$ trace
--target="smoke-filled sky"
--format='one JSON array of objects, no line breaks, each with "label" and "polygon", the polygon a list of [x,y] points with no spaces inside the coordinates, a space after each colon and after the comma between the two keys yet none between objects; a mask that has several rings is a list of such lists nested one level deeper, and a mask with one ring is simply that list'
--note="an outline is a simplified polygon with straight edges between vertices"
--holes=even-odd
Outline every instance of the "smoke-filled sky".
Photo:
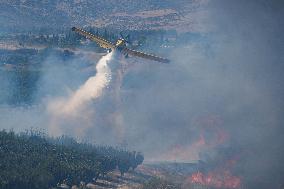
[{"label": "smoke-filled sky", "polygon": [[[284,178],[283,164],[284,154],[284,121],[283,114],[284,100],[283,76],[284,66],[284,28],[283,24],[284,12],[284,2],[275,0],[269,1],[246,1],[242,0],[234,1],[217,0],[202,2],[199,9],[202,13],[202,20],[197,17],[192,18],[204,31],[199,38],[188,43],[176,47],[168,56],[173,61],[168,65],[150,63],[133,65],[122,79],[120,94],[117,97],[117,91],[111,88],[121,83],[114,83],[119,77],[116,71],[118,67],[112,66],[112,83],[99,98],[89,100],[80,111],[71,117],[63,117],[54,125],[54,111],[50,111],[50,105],[54,103],[59,99],[69,99],[90,76],[90,71],[82,72],[76,77],[77,65],[85,61],[85,58],[73,60],[70,65],[58,66],[54,57],[47,58],[45,71],[39,82],[37,98],[38,104],[31,107],[11,107],[7,105],[0,107],[0,118],[1,128],[22,130],[31,126],[45,128],[51,135],[68,134],[83,139],[94,141],[101,144],[126,145],[130,148],[141,151],[145,154],[147,160],[193,161],[201,158],[200,153],[213,150],[216,146],[225,145],[242,151],[240,162],[243,174],[250,177],[250,182],[261,183],[262,188],[267,188],[266,184],[275,181],[275,188]],[[95,65],[91,74],[95,75]],[[119,63],[114,59],[111,64]],[[9,83],[3,79],[3,85]],[[51,96],[46,96],[46,92]]]}]

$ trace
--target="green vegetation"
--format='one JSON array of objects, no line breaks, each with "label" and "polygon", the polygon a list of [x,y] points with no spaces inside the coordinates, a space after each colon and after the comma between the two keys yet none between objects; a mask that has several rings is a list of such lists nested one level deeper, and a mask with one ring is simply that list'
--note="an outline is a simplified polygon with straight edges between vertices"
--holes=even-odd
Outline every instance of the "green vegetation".
[{"label": "green vegetation", "polygon": [[3,130],[4,131],[0,131],[0,156],[1,160],[0,165],[0,189],[22,189],[26,188],[33,189],[51,188],[63,182],[69,185],[78,185],[81,181],[88,182],[96,181],[97,178],[105,175],[109,172],[114,170],[118,167],[122,175],[131,168],[135,169],[138,165],[142,163],[144,159],[142,154],[138,152],[131,152],[124,150],[106,146],[96,146],[84,143],[79,143],[72,138],[64,136],[57,138],[51,138],[40,132],[32,130],[25,133],[17,134]]}]

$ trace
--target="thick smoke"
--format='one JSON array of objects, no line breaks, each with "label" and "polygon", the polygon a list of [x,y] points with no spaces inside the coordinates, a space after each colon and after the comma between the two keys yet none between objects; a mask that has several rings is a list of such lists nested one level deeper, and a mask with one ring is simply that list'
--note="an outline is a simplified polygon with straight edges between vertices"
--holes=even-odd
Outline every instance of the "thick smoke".
[{"label": "thick smoke", "polygon": [[[152,66],[151,69],[142,68],[126,76],[125,82],[129,82],[135,78],[141,78],[141,80],[135,79],[135,83],[129,83],[124,87],[134,87],[133,92],[126,103],[127,118],[126,123],[131,125],[129,130],[130,143],[137,146],[145,151],[148,159],[161,160],[175,160],[189,161],[196,158],[202,158],[199,154],[205,151],[210,151],[209,155],[219,157],[214,149],[219,145],[234,149],[239,156],[238,171],[250,188],[279,188],[283,181],[283,169],[282,162],[284,158],[283,141],[283,66],[284,39],[283,34],[283,3],[279,1],[212,1],[203,8],[207,10],[207,20],[203,20],[207,30],[200,39],[191,40],[188,44],[177,47],[170,55],[173,62],[168,66]],[[225,136],[223,143],[218,143],[220,136]],[[204,135],[204,141],[200,140],[200,135]]]}]

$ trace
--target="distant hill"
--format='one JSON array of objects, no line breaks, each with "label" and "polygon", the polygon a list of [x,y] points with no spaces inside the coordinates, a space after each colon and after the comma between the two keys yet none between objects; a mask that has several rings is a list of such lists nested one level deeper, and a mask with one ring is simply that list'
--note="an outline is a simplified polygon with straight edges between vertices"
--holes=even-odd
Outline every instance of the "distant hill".
[{"label": "distant hill", "polygon": [[112,27],[118,29],[145,29],[174,28],[178,25],[182,26],[187,19],[186,15],[194,10],[198,9],[202,3],[199,3],[202,1],[188,0],[178,0],[174,1],[170,0],[109,0],[105,1],[101,0],[32,0],[1,0],[0,5],[0,23],[3,31],[31,30],[37,28],[54,28],[52,29],[74,26],[72,25],[81,26],[90,25],[100,27]]}]

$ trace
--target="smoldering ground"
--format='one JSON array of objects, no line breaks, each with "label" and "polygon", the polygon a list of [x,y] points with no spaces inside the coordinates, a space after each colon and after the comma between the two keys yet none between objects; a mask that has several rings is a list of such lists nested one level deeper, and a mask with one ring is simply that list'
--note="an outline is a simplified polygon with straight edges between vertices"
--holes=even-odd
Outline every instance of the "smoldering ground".
[{"label": "smoldering ground", "polygon": [[[62,97],[66,99],[74,94],[87,79],[95,74],[95,65],[91,71],[77,71],[84,70],[80,66],[84,59],[74,59],[72,64],[58,66],[56,59],[47,59],[48,64],[40,81],[37,97],[39,105],[27,108],[11,107],[7,105],[1,107],[1,128],[18,128],[41,127],[49,130],[51,135],[56,135],[64,133],[100,143],[117,145],[122,143],[130,148],[141,151],[145,154],[147,160],[166,160],[189,161],[200,159],[200,154],[209,151],[211,156],[219,157],[214,150],[218,145],[228,146],[241,153],[238,163],[238,173],[248,184],[250,188],[279,188],[283,181],[284,170],[282,162],[284,158],[283,145],[283,77],[283,21],[283,3],[279,1],[221,1],[209,1],[201,5],[204,13],[201,25],[207,30],[201,33],[199,38],[189,40],[188,44],[179,45],[168,55],[172,62],[168,65],[164,65],[152,63],[134,65],[123,78],[119,99],[119,107],[113,107],[112,99],[107,91],[100,98],[89,101],[73,120],[68,117],[60,120],[57,127],[52,127],[60,130],[49,129],[51,119],[47,109],[49,102]],[[198,22],[199,18],[193,18]]]}]

